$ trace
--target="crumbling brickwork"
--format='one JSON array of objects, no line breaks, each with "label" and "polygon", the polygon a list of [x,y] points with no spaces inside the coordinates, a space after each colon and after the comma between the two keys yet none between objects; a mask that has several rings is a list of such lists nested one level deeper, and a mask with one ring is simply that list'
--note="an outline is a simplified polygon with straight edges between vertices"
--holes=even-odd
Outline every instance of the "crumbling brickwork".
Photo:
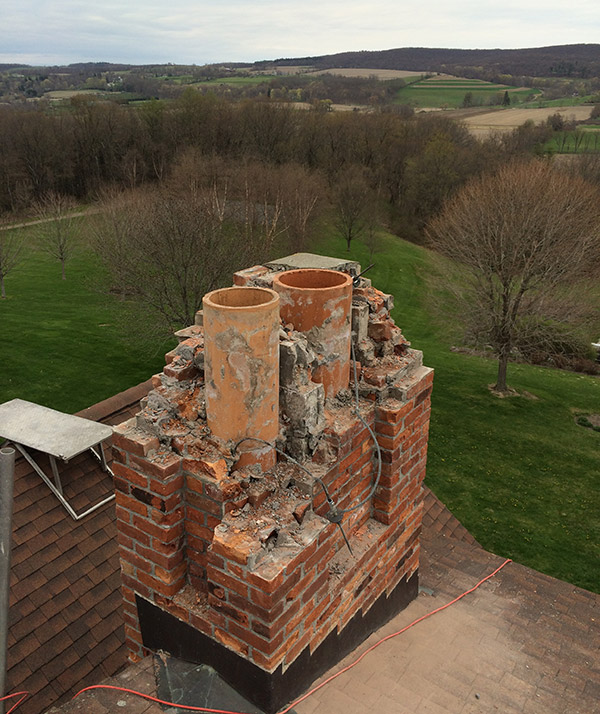
[{"label": "crumbling brickwork", "polygon": [[[390,316],[393,300],[360,277],[352,292],[351,323],[356,362],[350,359],[350,382],[334,396],[326,396],[324,384],[314,381],[313,368],[327,360],[316,354],[308,333],[285,321],[278,327],[280,349],[278,462],[273,468],[260,455],[272,447],[256,442],[249,458],[243,446],[213,436],[206,423],[204,341],[201,315],[195,325],[178,333],[179,345],[167,355],[164,371],[153,378],[154,389],[142,403],[138,417],[117,427],[114,439],[114,465],[127,643],[133,660],[145,653],[136,602],[139,596],[267,672],[284,671],[304,652],[314,653],[327,637],[342,635],[347,626],[407,583],[416,593],[422,501],[433,372],[422,365],[422,353],[412,349]],[[234,285],[269,288],[278,269],[256,266],[235,274]],[[299,463],[288,462],[280,452],[293,456]],[[356,275],[360,267],[343,265]]]}]

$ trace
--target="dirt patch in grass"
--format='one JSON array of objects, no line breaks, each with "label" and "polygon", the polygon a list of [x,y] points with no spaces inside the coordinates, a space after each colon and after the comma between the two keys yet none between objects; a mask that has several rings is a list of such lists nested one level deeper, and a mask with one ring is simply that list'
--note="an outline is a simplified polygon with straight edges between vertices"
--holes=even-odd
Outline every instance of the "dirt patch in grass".
[{"label": "dirt patch in grass", "polygon": [[593,413],[589,414],[583,413],[577,413],[575,416],[575,420],[577,424],[583,427],[592,429],[595,431],[600,432],[600,413]]},{"label": "dirt patch in grass", "polygon": [[497,390],[495,384],[489,384],[488,387],[489,391],[495,396],[501,399],[513,397],[520,397],[531,400],[537,400],[540,398],[535,395],[525,390],[519,391],[513,388],[509,387],[505,391]]}]

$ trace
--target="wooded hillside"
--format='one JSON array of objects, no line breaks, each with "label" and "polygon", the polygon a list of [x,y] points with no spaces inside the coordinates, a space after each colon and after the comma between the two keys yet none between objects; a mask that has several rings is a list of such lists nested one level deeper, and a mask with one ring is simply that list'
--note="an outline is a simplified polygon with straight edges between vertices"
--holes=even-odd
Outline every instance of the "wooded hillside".
[{"label": "wooded hillside", "polygon": [[278,65],[306,65],[321,69],[337,67],[352,67],[442,72],[453,74],[469,74],[469,69],[491,74],[504,74],[546,77],[550,76],[587,78],[600,75],[600,44],[575,44],[549,47],[504,50],[500,49],[480,49],[472,50],[429,48],[401,48],[379,51],[348,52],[321,56],[275,60]]}]

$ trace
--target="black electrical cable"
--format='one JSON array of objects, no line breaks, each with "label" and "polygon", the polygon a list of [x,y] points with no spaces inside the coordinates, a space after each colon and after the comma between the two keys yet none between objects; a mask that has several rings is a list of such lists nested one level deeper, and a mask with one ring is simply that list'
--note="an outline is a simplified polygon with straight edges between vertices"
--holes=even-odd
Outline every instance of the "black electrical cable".
[{"label": "black electrical cable", "polygon": [[375,434],[369,425],[360,413],[359,406],[358,381],[355,351],[353,341],[351,344],[351,350],[353,362],[354,384],[355,408],[355,414],[368,431],[373,440],[377,458],[377,475],[372,487],[367,496],[357,504],[349,508],[338,511],[341,515],[354,511],[361,507],[372,498],[379,484],[382,468],[381,450]]}]

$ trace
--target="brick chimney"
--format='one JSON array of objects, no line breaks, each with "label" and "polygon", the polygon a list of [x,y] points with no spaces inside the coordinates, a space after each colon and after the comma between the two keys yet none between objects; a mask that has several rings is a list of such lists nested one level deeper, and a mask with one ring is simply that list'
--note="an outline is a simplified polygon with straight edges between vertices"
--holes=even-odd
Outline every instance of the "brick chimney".
[{"label": "brick chimney", "polygon": [[300,253],[265,266],[256,266],[234,274],[234,287],[211,293],[204,299],[204,322],[178,332],[179,345],[167,355],[164,371],[153,377],[154,390],[142,401],[138,416],[115,429],[114,445],[116,497],[127,646],[133,660],[160,649],[189,661],[212,666],[242,694],[267,712],[275,712],[417,596],[421,518],[433,371],[422,364],[422,353],[411,348],[390,316],[393,300],[361,277],[359,264]]}]

